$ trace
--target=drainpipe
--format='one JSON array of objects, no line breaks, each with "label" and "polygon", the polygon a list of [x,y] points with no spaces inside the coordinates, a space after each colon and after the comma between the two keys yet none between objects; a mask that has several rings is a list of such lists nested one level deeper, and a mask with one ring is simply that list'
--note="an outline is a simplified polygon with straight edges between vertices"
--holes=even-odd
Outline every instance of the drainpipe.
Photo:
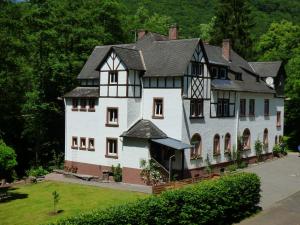
[{"label": "drainpipe", "polygon": [[240,120],[239,116],[240,104],[239,105],[240,99],[240,95],[241,94],[237,93],[236,104],[237,108],[236,106],[236,133],[235,137],[236,135],[235,141],[236,149],[237,151],[238,145],[237,147],[238,143],[238,139],[237,139],[239,131],[239,118]]},{"label": "drainpipe", "polygon": [[173,155],[169,158],[169,183],[171,180],[171,168],[172,162],[172,158],[175,158],[175,154]]}]

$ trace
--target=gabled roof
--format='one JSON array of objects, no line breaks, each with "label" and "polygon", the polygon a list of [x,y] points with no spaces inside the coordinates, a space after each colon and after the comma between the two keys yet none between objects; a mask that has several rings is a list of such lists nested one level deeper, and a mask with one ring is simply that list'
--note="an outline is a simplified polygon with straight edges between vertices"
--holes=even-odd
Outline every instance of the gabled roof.
[{"label": "gabled roof", "polygon": [[63,97],[67,98],[70,97],[99,97],[99,88],[97,87],[76,87],[76,88],[69,92],[64,95]]},{"label": "gabled roof", "polygon": [[254,70],[255,71],[260,74],[261,77],[276,77],[282,64],[282,61],[274,61],[270,62],[249,62],[249,63]]},{"label": "gabled roof", "polygon": [[143,71],[146,70],[143,60],[141,51],[140,50],[127,48],[125,47],[113,46],[112,49],[116,52],[117,56],[119,56],[121,60],[125,65],[128,69],[137,70]]},{"label": "gabled roof", "polygon": [[138,121],[120,136],[123,137],[128,137],[137,138],[150,139],[167,138],[167,135],[162,131],[155,125],[149,120],[146,120],[142,119]]}]

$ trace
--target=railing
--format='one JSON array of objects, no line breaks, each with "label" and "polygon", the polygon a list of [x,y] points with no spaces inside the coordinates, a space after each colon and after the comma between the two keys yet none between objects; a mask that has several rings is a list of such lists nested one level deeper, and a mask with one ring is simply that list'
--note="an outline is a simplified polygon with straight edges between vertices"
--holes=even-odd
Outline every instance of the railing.
[{"label": "railing", "polygon": [[159,168],[161,169],[161,172],[163,179],[164,182],[167,182],[169,178],[169,174],[170,174],[169,170],[162,165],[156,160],[152,157],[151,159],[158,167]]}]

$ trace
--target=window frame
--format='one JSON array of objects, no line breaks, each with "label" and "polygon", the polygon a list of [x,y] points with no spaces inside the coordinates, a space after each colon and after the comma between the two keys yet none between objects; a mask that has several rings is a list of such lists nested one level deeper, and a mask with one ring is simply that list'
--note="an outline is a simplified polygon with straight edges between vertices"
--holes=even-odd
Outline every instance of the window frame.
[{"label": "window frame", "polygon": [[266,151],[268,151],[269,139],[269,132],[267,128],[265,128],[263,134],[263,149]]},{"label": "window frame", "polygon": [[[220,143],[220,136],[219,134],[215,134],[213,140],[213,155],[215,156],[219,156],[221,154]],[[216,145],[216,138],[218,139],[218,143]]]},{"label": "window frame", "polygon": [[279,128],[281,127],[281,111],[276,111],[276,127]]},{"label": "window frame", "polygon": [[[118,79],[119,81],[118,77],[119,75],[117,70],[111,70],[113,71],[109,71],[108,76],[108,84],[111,85],[117,85],[118,83]],[[112,82],[112,80],[113,76],[115,81]]]},{"label": "window frame", "polygon": [[[78,137],[76,136],[72,136],[72,139],[71,148],[74,149],[78,150]],[[76,140],[76,145],[74,145],[74,140]]]},{"label": "window frame", "polygon": [[[80,111],[87,111],[87,99],[85,98],[81,98],[80,101]],[[82,103],[85,102],[85,104]]]},{"label": "window frame", "polygon": [[[202,99],[191,99],[190,102],[190,117],[191,119],[196,118],[204,118],[204,100]],[[200,104],[200,108],[199,106]],[[193,109],[194,107],[194,111]]]},{"label": "window frame", "polygon": [[[153,107],[152,118],[155,119],[163,119],[164,117],[164,99],[160,97],[154,97],[153,100]],[[156,114],[156,101],[161,101],[161,112],[162,112],[160,116],[160,114]]]},{"label": "window frame", "polygon": [[226,133],[224,139],[224,152],[226,153],[230,153],[231,151],[231,135],[230,133]]},{"label": "window frame", "polygon": [[[104,124],[108,127],[118,127],[119,125],[119,108],[117,107],[107,107],[106,112],[106,124]],[[110,119],[110,111],[112,110],[116,110],[117,114],[117,122],[115,123],[116,122],[111,122]]]},{"label": "window frame", "polygon": [[249,99],[249,116],[255,116],[255,99]]},{"label": "window frame", "polygon": [[[200,134],[196,133],[192,136],[192,137],[190,141],[191,146],[194,146],[190,148],[190,158],[191,160],[198,159],[202,158],[202,139]],[[197,144],[193,145],[192,140],[195,138],[199,138],[199,142],[198,142],[199,144],[197,148],[196,150],[196,145]]]},{"label": "window frame", "polygon": [[[224,80],[228,79],[227,78],[227,69],[223,67],[220,67],[219,70],[219,74],[218,78]],[[222,74],[221,70],[222,71],[224,71],[224,76],[221,76]]]},{"label": "window frame", "polygon": [[[239,116],[241,117],[245,117],[246,115],[246,99],[240,99],[240,105]],[[244,110],[241,110],[242,109]]]},{"label": "window frame", "polygon": [[[95,151],[95,139],[93,138],[88,138],[88,151]],[[91,147],[91,145],[90,141],[93,141],[93,147]]]},{"label": "window frame", "polygon": [[[79,99],[77,98],[72,98],[72,111],[78,111],[79,101]],[[77,102],[76,103],[76,104],[73,103]]]},{"label": "window frame", "polygon": [[[242,144],[243,150],[251,150],[251,133],[250,129],[246,128],[245,128],[243,132],[242,141],[243,141]],[[249,134],[247,134],[247,142],[246,144],[245,137],[245,132],[248,131],[249,131]]]},{"label": "window frame", "polygon": [[[116,159],[118,158],[118,138],[107,137],[106,140],[106,153],[105,157],[107,158],[111,158]],[[115,147],[116,153],[111,153],[109,152],[110,148],[109,144],[111,143],[109,142],[115,142]]]},{"label": "window frame", "polygon": [[[225,98],[218,98],[217,107],[217,117],[230,117],[230,100]],[[225,116],[225,109],[227,109],[227,113]],[[228,105],[227,106],[227,107],[224,106]]]},{"label": "window frame", "polygon": [[[89,98],[88,101],[88,108],[89,106],[88,111],[91,112],[95,112],[96,99],[94,98]],[[91,104],[91,101],[93,101],[93,104]]]},{"label": "window frame", "polygon": [[[201,62],[192,61],[191,64],[191,74],[194,76],[199,76],[203,74],[203,66]],[[193,69],[196,68],[195,70]],[[195,72],[196,70],[196,74]]]},{"label": "window frame", "polygon": [[268,99],[264,99],[264,116],[269,116],[269,112],[270,100]]},{"label": "window frame", "polygon": [[[219,68],[216,66],[212,66],[211,69],[211,78],[215,79],[218,78],[219,74]],[[214,72],[215,70],[215,74]]]},{"label": "window frame", "polygon": [[[82,150],[86,150],[87,148],[87,147],[86,143],[87,145],[86,141],[86,137],[80,137],[80,145],[79,149]],[[82,140],[84,140],[84,144],[85,143],[83,147],[82,142]]]}]

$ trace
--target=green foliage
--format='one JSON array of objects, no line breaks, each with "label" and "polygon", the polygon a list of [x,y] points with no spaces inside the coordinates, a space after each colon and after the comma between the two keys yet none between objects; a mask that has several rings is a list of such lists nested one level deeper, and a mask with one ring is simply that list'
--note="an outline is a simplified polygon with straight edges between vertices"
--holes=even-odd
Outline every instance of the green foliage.
[{"label": "green foliage", "polygon": [[149,185],[152,184],[156,184],[162,181],[162,175],[157,164],[151,159],[147,161],[144,159],[143,158],[140,162],[140,167],[142,170],[140,174],[141,177],[144,182]]},{"label": "green foliage", "polygon": [[14,169],[17,164],[15,150],[8,146],[0,139],[0,179],[7,179],[9,180],[13,178],[14,170]]},{"label": "green foliage", "polygon": [[274,146],[273,149],[273,155],[279,157],[281,152],[280,144],[279,146],[278,144]]},{"label": "green foliage", "polygon": [[205,161],[206,162],[205,171],[209,174],[213,173],[212,172],[212,166],[209,156],[209,154],[207,154]]},{"label": "green foliage", "polygon": [[112,165],[111,169],[113,176],[115,182],[121,182],[122,180],[122,167],[121,169],[120,164],[119,164],[115,167]]},{"label": "green foliage", "polygon": [[237,170],[238,168],[237,164],[232,164],[228,166],[227,169],[229,172],[233,172]]},{"label": "green foliage", "polygon": [[180,189],[163,192],[161,195],[150,197],[146,199],[136,201],[135,203],[122,205],[104,210],[98,210],[60,221],[56,224],[60,225],[93,224],[104,224],[108,225],[119,224],[207,224],[231,224],[240,220],[256,212],[258,208],[258,204],[260,200],[260,181],[258,176],[254,174],[240,173],[240,174],[225,176],[217,180],[206,181]]},{"label": "green foliage", "polygon": [[59,193],[57,191],[53,191],[52,193],[53,201],[53,212],[56,213],[58,212],[57,208],[58,202],[59,204],[60,197]]},{"label": "green foliage", "polygon": [[49,173],[48,172],[47,170],[46,170],[41,166],[37,167],[33,167],[29,170],[26,171],[26,175],[29,176],[37,177],[44,176]]},{"label": "green foliage", "polygon": [[258,161],[262,161],[262,155],[263,145],[262,143],[258,138],[255,142],[255,149],[256,155],[258,159]]}]

